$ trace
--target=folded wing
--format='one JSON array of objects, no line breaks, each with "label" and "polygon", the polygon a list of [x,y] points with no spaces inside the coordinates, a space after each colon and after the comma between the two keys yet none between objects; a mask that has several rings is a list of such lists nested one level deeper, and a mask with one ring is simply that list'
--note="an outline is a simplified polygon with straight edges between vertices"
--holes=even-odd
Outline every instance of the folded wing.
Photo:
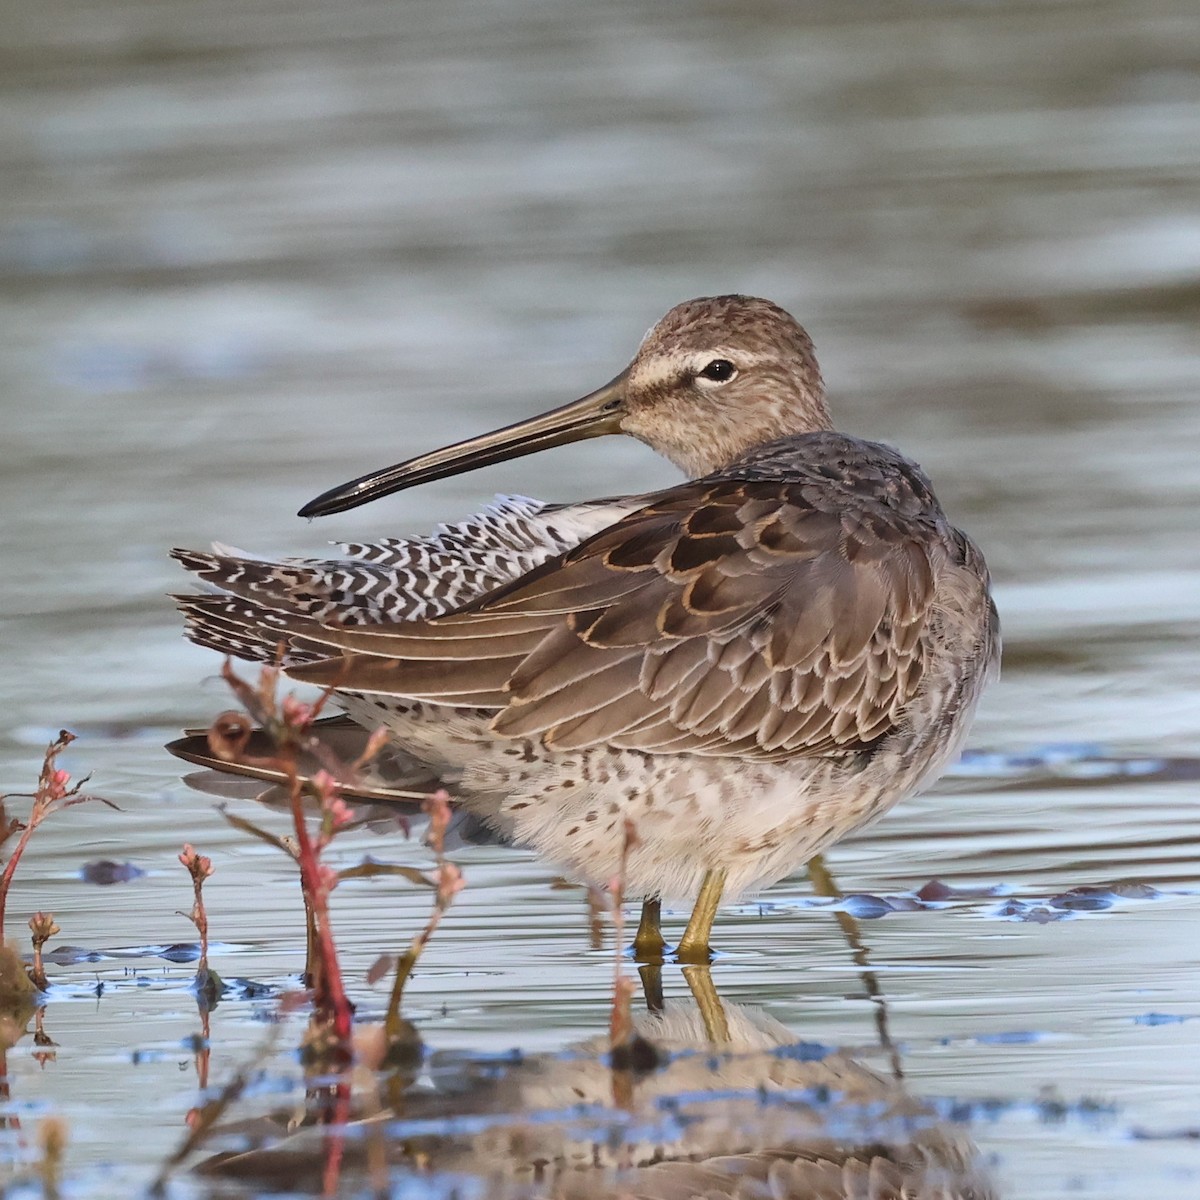
[{"label": "folded wing", "polygon": [[894,512],[884,500],[868,495],[837,503],[799,483],[727,479],[680,485],[532,573],[450,616],[353,629],[293,620],[289,629],[310,650],[328,647],[329,658],[290,669],[295,678],[351,690],[498,710],[492,725],[501,735],[535,737],[561,751],[602,744],[634,750],[764,758],[858,753],[893,729],[919,685],[925,663],[924,633],[934,611],[936,535],[933,525]]}]

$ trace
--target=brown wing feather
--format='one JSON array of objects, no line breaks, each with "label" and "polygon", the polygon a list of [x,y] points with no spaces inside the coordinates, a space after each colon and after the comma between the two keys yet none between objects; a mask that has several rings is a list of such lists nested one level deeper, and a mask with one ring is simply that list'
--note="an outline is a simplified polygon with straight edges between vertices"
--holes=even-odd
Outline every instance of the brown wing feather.
[{"label": "brown wing feather", "polygon": [[432,621],[350,630],[322,628],[319,639],[352,655],[298,668],[297,678],[363,691],[498,708],[496,732],[513,736],[539,736],[551,747],[567,749],[604,744],[647,751],[766,757],[852,753],[867,747],[895,725],[920,682],[924,665],[923,631],[933,602],[935,523],[899,513],[881,498],[827,494],[794,482],[723,480],[682,485],[474,608]]}]

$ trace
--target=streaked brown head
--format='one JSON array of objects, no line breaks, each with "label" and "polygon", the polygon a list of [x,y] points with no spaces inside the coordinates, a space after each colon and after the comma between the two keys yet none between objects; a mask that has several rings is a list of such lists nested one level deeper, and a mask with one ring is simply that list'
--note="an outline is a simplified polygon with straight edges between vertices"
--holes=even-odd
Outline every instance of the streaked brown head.
[{"label": "streaked brown head", "polygon": [[715,472],[754,447],[787,435],[832,428],[812,341],[791,315],[769,301],[736,294],[688,300],[669,311],[647,334],[629,367],[597,391],[550,412],[418,457],[332,489],[300,509],[301,516],[317,516],[347,510],[391,492],[572,441],[619,432],[638,438],[693,477]]},{"label": "streaked brown head", "polygon": [[783,436],[832,428],[822,381],[811,339],[791,315],[770,301],[738,294],[694,299],[675,306],[649,331],[625,375],[625,412],[620,423],[620,431],[642,440],[693,478],[718,470],[750,449]]}]

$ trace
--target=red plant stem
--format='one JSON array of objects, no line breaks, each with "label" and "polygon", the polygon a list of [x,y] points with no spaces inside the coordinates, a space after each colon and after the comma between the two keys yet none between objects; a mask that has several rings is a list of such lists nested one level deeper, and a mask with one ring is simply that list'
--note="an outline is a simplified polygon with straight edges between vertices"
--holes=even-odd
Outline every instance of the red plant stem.
[{"label": "red plant stem", "polygon": [[201,1046],[196,1052],[195,1063],[198,1079],[198,1088],[202,1093],[207,1090],[209,1082],[209,1072],[211,1056],[211,1031],[209,1010],[205,1007],[201,1007],[201,1014],[202,1021]]},{"label": "red plant stem", "polygon": [[289,766],[289,796],[296,836],[302,889],[310,896],[314,914],[322,966],[321,978],[316,987],[315,1002],[318,1008],[332,1015],[334,1031],[343,1052],[348,1054],[352,1029],[352,1010],[345,990],[329,919],[328,898],[321,876],[317,854],[309,833],[303,810],[301,783],[293,767]]},{"label": "red plant stem", "polygon": [[208,927],[207,916],[202,895],[203,878],[196,878],[194,882],[194,907],[196,915],[196,924],[200,940],[200,961],[199,966],[201,970],[208,970]]},{"label": "red plant stem", "polygon": [[[0,942],[3,938],[8,894],[14,874],[32,834],[41,823],[55,808],[56,802],[63,801],[67,804],[80,802],[71,799],[85,780],[68,790],[69,775],[57,769],[55,765],[57,758],[75,739],[75,735],[62,729],[58,737],[46,749],[28,820],[23,827],[21,834],[0,878]],[[5,832],[4,841],[15,827],[14,823]]]},{"label": "red plant stem", "polygon": [[30,838],[44,816],[44,812],[39,812],[39,800],[35,799],[28,822],[25,826],[0,878],[0,940],[3,940],[7,899],[13,876]]},{"label": "red plant stem", "polygon": [[341,1169],[345,1147],[345,1131],[350,1115],[351,1088],[347,1083],[339,1083],[335,1089],[336,1102],[331,1111],[331,1122],[334,1127],[333,1131],[326,1135],[322,1196],[331,1200],[338,1195]]}]

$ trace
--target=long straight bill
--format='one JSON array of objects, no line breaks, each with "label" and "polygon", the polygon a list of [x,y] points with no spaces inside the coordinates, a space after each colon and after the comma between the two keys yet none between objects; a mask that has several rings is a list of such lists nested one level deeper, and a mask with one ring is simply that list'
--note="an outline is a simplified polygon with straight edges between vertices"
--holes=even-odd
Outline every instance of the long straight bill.
[{"label": "long straight bill", "polygon": [[397,491],[575,441],[621,432],[620,424],[625,412],[626,371],[596,391],[544,414],[454,444],[364,476],[326,491],[299,510],[300,517],[322,516],[348,510]]}]

